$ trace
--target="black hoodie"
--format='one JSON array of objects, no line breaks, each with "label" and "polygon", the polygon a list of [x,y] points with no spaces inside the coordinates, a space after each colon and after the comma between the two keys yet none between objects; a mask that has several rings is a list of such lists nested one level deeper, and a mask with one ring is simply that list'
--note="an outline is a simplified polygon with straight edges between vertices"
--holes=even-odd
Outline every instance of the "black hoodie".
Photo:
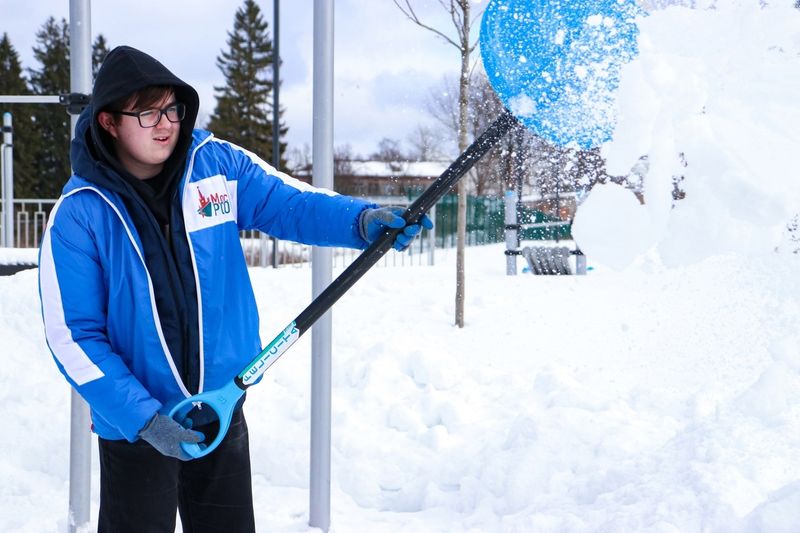
[{"label": "black hoodie", "polygon": [[[128,46],[119,46],[107,55],[97,75],[90,104],[81,114],[76,127],[76,135],[71,146],[71,162],[75,173],[96,184],[121,196],[133,221],[142,243],[144,259],[152,280],[162,330],[174,361],[189,391],[195,393],[199,385],[199,344],[198,313],[195,279],[177,191],[177,186],[183,175],[199,105],[197,92],[149,55]],[[178,101],[186,104],[186,115],[182,121],[177,146],[159,175],[146,181],[139,180],[127,171],[117,159],[112,138],[97,122],[97,114],[111,104],[149,86],[172,86]]]},{"label": "black hoodie", "polygon": [[[139,50],[126,46],[121,46],[112,50],[105,59],[98,73],[91,98],[91,139],[98,160],[108,163],[129,183],[145,202],[163,226],[169,222],[169,198],[181,176],[199,107],[199,99],[195,90],[173,74],[157,60]],[[177,101],[186,104],[186,115],[181,124],[179,139],[173,154],[166,162],[160,174],[146,181],[139,180],[124,169],[117,159],[111,137],[98,123],[97,115],[112,103],[146,87],[165,85],[173,87]]]}]

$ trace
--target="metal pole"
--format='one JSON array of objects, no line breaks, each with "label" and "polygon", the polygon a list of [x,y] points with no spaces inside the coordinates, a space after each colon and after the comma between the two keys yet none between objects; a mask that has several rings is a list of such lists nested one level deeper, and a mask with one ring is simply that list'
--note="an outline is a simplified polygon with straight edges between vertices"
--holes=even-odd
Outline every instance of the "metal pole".
[{"label": "metal pole", "polygon": [[[71,394],[70,459],[70,477],[68,531],[72,533],[85,529],[89,522],[91,471],[91,441],[89,407],[73,388]],[[90,94],[92,81],[91,9],[89,0],[70,0],[70,84],[72,93]],[[73,138],[78,115],[71,115],[71,125]]]},{"label": "metal pole", "polygon": [[517,265],[516,256],[518,252],[518,236],[519,226],[517,216],[518,195],[514,190],[509,190],[505,192],[504,202],[505,211],[504,215],[505,231],[506,255],[507,260],[506,271],[507,275],[517,275]]},{"label": "metal pole", "polygon": [[16,104],[35,103],[61,103],[60,95],[31,95],[27,96],[13,95],[0,95],[0,103],[12,103]]},{"label": "metal pole", "polygon": [[578,249],[575,253],[576,257],[576,275],[587,275],[587,259],[585,255]]},{"label": "metal pole", "polygon": [[[312,341],[311,441],[310,474],[310,516],[309,525],[327,532],[330,525],[330,502],[331,390],[331,314],[329,309],[313,326]],[[314,0],[313,89],[313,168],[313,185],[333,189],[333,69],[334,21],[333,0]],[[331,249],[314,247],[312,254],[312,286],[315,299],[332,281]]]},{"label": "metal pole", "polygon": [[[428,262],[429,266],[433,266],[435,263],[435,246],[436,248],[435,228],[428,231],[428,235],[429,243],[429,253]],[[431,209],[428,214],[431,220],[435,223],[436,215],[436,206],[434,205]]]},{"label": "metal pole", "polygon": [[14,248],[14,204],[13,175],[13,136],[12,115],[8,112],[4,112],[3,117],[2,166],[3,223],[2,246],[10,248]]},{"label": "metal pole", "polygon": [[[261,232],[259,235],[259,259],[261,267],[267,267],[267,249],[268,251],[267,242],[267,236]],[[275,238],[271,236],[271,240],[274,248]]]},{"label": "metal pole", "polygon": [[[556,182],[555,200],[556,204],[555,215],[559,221],[561,220],[560,209],[560,178]],[[554,234],[555,234],[555,240],[557,243],[560,242],[559,237],[559,230],[557,229]]]},{"label": "metal pole", "polygon": [[[276,170],[280,170],[280,144],[279,140],[280,134],[279,107],[279,78],[280,58],[279,35],[279,28],[280,24],[279,11],[280,0],[274,0],[273,29],[274,36],[273,41],[274,50],[273,57],[273,153],[273,165]],[[277,238],[272,237],[272,264],[273,268],[278,268],[278,261]]]}]

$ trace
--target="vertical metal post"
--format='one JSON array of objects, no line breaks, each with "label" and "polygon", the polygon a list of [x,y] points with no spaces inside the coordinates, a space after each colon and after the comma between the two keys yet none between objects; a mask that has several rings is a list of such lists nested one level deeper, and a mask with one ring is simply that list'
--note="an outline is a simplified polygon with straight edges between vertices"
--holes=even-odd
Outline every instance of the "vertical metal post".
[{"label": "vertical metal post", "polygon": [[[91,441],[89,407],[73,388],[71,394],[70,457],[69,509],[68,531],[72,533],[85,529],[89,522],[91,470]],[[89,0],[70,0],[70,84],[72,93],[91,94],[92,80],[91,8]],[[71,125],[73,138],[78,115],[71,115]]]},{"label": "vertical metal post", "polygon": [[[558,221],[561,221],[560,206],[560,178],[556,182],[555,198],[556,204],[555,215]],[[555,240],[557,243],[560,242],[559,235],[560,230],[560,226],[556,226],[554,230],[553,229],[555,236]]]},{"label": "vertical metal post", "polygon": [[585,255],[578,249],[576,252],[576,275],[587,275],[587,259]]},{"label": "vertical metal post", "polygon": [[[267,253],[268,249],[267,244],[267,237],[264,233],[259,233],[259,262],[261,267],[266,267],[268,262],[267,259]],[[270,240],[274,249],[276,239],[271,236]],[[277,266],[273,261],[273,267],[277,267]]]},{"label": "vertical metal post", "polygon": [[[312,337],[311,446],[310,469],[310,516],[309,525],[327,532],[330,525],[330,502],[331,390],[331,311],[329,310],[313,326]],[[334,19],[333,0],[314,0],[313,87],[313,185],[332,189],[333,183],[333,71]],[[331,249],[314,247],[312,254],[312,285],[315,299],[332,281]]]},{"label": "vertical metal post", "polygon": [[[436,241],[435,234],[436,228],[434,225],[434,228],[428,232],[429,247],[428,254],[429,252],[428,262],[429,266],[433,266],[435,263],[435,253]],[[434,205],[430,210],[428,214],[431,220],[435,225],[436,213],[436,206]]]},{"label": "vertical metal post", "polygon": [[13,179],[13,138],[12,115],[8,112],[3,113],[2,130],[3,134],[2,147],[2,189],[3,211],[3,231],[1,237],[2,241],[1,245],[8,248],[14,247],[14,202]]},{"label": "vertical metal post", "polygon": [[504,213],[505,235],[507,266],[506,271],[508,275],[517,275],[517,264],[516,256],[518,249],[518,236],[519,226],[517,216],[517,209],[518,199],[516,191],[512,190],[508,190],[505,194],[504,199]]},{"label": "vertical metal post", "polygon": [[[273,47],[274,45],[273,60],[273,165],[276,170],[280,170],[280,144],[279,140],[280,136],[279,103],[279,80],[280,58],[279,33],[280,22],[279,13],[280,0],[274,0],[273,27]],[[272,264],[273,268],[278,268],[278,239],[272,236]]]}]

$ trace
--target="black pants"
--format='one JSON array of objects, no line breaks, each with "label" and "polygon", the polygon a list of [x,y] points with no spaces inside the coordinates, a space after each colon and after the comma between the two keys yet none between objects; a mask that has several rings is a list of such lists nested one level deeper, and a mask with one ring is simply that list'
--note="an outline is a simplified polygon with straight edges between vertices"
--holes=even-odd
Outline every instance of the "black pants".
[{"label": "black pants", "polygon": [[[99,438],[100,466],[100,507],[97,533],[174,533],[176,525],[176,507],[179,511],[184,533],[249,533],[255,531],[252,492],[248,432],[242,410],[238,409],[234,415],[225,438],[216,450],[204,457],[185,462],[163,455],[142,439],[132,444],[125,440],[115,441]],[[193,428],[206,434],[207,442],[218,432],[218,422]]]}]

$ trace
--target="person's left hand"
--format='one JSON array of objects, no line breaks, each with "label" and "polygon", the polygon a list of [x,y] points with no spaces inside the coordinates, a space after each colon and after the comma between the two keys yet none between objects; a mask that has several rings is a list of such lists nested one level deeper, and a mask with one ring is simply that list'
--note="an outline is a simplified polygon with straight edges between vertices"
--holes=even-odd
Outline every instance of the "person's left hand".
[{"label": "person's left hand", "polygon": [[205,437],[202,433],[186,428],[168,416],[156,413],[139,433],[140,437],[165,456],[173,457],[185,461],[192,460],[191,456],[184,451],[181,444],[186,443],[195,444],[203,441]]},{"label": "person's left hand", "polygon": [[397,206],[387,206],[378,208],[366,209],[360,214],[359,225],[360,236],[370,245],[388,228],[396,229],[405,228],[396,237],[393,243],[393,249],[400,251],[406,250],[423,228],[430,230],[434,227],[429,217],[425,214],[420,218],[419,223],[406,225],[406,221],[402,218],[405,208]]}]

